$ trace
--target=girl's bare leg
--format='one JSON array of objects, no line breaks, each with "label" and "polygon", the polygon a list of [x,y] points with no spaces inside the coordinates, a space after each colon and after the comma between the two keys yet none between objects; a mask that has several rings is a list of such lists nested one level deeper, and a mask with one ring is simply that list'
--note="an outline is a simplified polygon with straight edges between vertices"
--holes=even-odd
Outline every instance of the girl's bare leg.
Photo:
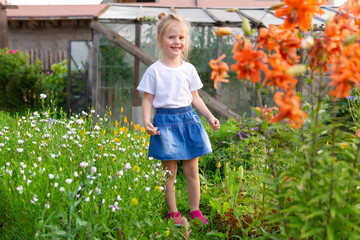
[{"label": "girl's bare leg", "polygon": [[198,161],[199,157],[189,160],[184,160],[183,163],[183,171],[186,178],[187,184],[188,193],[190,202],[190,212],[195,210],[199,210],[200,194],[200,182],[199,178]]},{"label": "girl's bare leg", "polygon": [[178,167],[177,162],[176,160],[173,160],[169,161],[162,161],[163,167],[164,170],[168,170],[171,171],[172,175],[172,176],[168,181],[166,184],[165,192],[165,196],[166,202],[168,209],[168,213],[176,212],[178,211],[176,206],[175,191],[175,187],[174,182],[176,178],[177,169]]}]

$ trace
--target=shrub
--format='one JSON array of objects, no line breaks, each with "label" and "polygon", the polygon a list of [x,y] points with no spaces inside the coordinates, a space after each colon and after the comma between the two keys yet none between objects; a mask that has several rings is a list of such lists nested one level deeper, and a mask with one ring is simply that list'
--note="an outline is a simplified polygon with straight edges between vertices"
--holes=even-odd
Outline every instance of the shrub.
[{"label": "shrub", "polygon": [[41,65],[39,61],[32,65],[28,63],[28,55],[23,54],[20,50],[6,49],[0,49],[0,109],[8,111],[21,111],[27,108],[33,109],[35,107],[40,103],[38,97],[41,91],[40,82],[42,75]]}]

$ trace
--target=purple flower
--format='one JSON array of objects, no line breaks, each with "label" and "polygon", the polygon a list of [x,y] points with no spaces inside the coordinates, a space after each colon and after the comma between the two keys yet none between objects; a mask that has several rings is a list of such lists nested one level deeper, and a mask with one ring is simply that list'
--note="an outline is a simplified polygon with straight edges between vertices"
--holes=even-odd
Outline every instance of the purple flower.
[{"label": "purple flower", "polygon": [[346,98],[349,100],[355,101],[358,100],[358,96],[350,96]]}]

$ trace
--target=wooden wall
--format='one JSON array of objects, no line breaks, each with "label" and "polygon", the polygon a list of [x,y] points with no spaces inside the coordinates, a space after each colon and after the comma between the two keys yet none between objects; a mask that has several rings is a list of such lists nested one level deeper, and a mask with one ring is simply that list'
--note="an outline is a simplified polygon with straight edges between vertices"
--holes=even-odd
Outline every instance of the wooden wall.
[{"label": "wooden wall", "polygon": [[36,49],[32,49],[28,50],[23,51],[29,55],[29,63],[31,64],[35,63],[36,60],[40,60],[42,64],[42,68],[45,70],[50,70],[51,66],[56,63],[62,62],[62,61],[67,59],[67,51],[65,50],[56,50]]}]

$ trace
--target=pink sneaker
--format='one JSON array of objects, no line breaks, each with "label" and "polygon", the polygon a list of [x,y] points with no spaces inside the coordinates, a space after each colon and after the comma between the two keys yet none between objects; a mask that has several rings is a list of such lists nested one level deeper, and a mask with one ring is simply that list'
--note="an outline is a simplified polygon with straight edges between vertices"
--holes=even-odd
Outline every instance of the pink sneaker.
[{"label": "pink sneaker", "polygon": [[182,218],[180,212],[171,212],[173,213],[169,213],[167,216],[168,219],[174,219],[174,225],[177,226],[177,227],[182,225]]},{"label": "pink sneaker", "polygon": [[204,217],[201,211],[200,210],[197,210],[190,212],[191,219],[193,220],[197,218],[201,220],[203,224],[207,224],[208,222]]}]

